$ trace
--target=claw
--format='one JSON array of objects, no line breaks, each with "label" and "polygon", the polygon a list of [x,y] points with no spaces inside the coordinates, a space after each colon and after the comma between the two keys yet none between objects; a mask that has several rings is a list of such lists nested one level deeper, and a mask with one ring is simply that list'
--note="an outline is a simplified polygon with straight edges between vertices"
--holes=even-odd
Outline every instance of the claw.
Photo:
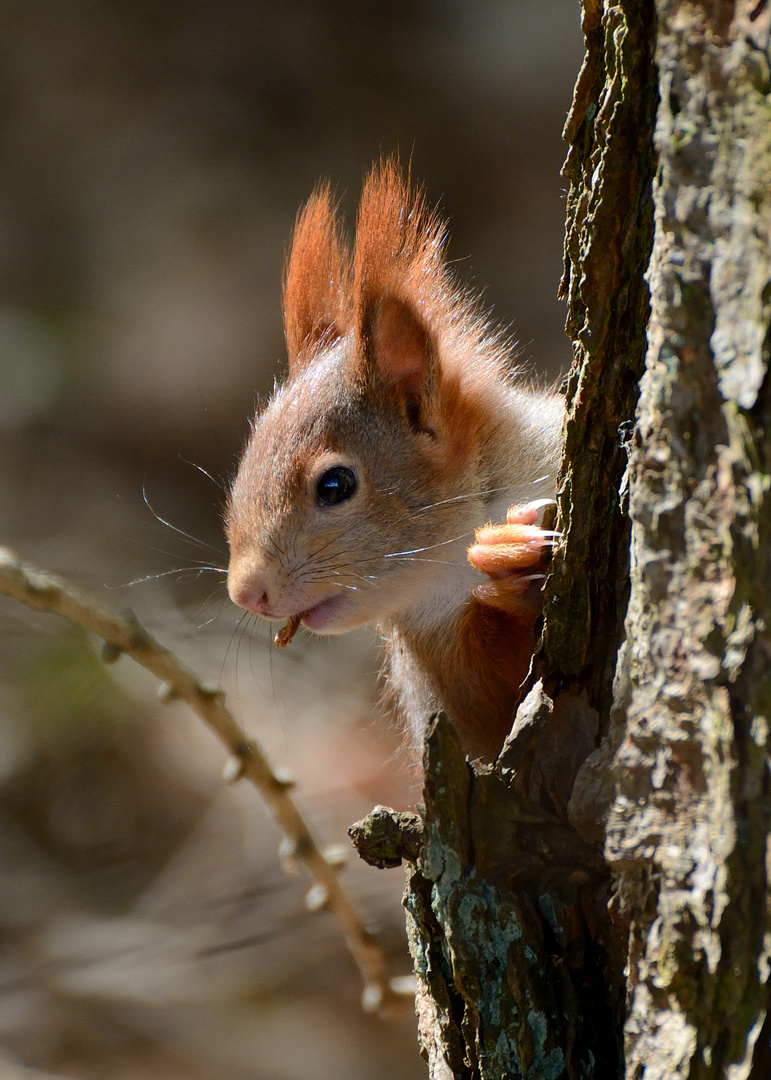
[{"label": "claw", "polygon": [[507,524],[516,524],[535,525],[540,517],[540,512],[545,506],[554,504],[554,499],[540,499],[531,501],[527,503],[513,506],[508,510],[506,518]]},{"label": "claw", "polygon": [[537,523],[540,509],[554,501],[545,499],[510,508],[502,525],[489,524],[476,531],[476,542],[467,552],[469,562],[478,570],[487,575],[489,580],[474,587],[471,592],[477,599],[489,605],[512,611],[524,605],[531,606],[534,600],[531,590],[532,583],[544,580],[545,574],[542,569],[546,549],[551,549],[561,540],[561,532],[541,529]]}]

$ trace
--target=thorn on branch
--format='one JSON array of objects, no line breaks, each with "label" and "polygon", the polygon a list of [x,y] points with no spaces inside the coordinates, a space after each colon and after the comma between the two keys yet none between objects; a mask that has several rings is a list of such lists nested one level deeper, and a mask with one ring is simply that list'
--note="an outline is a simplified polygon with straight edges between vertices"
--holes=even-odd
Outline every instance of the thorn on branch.
[{"label": "thorn on branch", "polygon": [[348,862],[348,852],[339,844],[327,846],[323,852],[323,856],[326,862],[334,869],[339,871],[345,868]]},{"label": "thorn on branch", "polygon": [[218,683],[208,680],[199,681],[197,689],[200,696],[206,699],[211,699],[224,698],[224,694]]},{"label": "thorn on branch", "polygon": [[297,849],[298,845],[295,839],[288,836],[284,836],[281,841],[279,846],[278,855],[279,861],[284,872],[291,875],[297,874],[300,868],[300,864],[297,857],[298,853]]},{"label": "thorn on branch", "polygon": [[288,770],[279,767],[273,770],[273,776],[275,784],[279,787],[285,790],[293,789],[296,785],[296,781],[292,773]]},{"label": "thorn on branch", "polygon": [[159,699],[163,704],[169,704],[179,699],[180,696],[178,690],[171,684],[167,682],[163,682],[159,684],[156,692]]},{"label": "thorn on branch", "polygon": [[379,1011],[383,1003],[384,995],[382,987],[377,984],[368,984],[363,989],[361,1002],[363,1011],[370,1013],[375,1013]]},{"label": "thorn on branch", "polygon": [[414,998],[417,988],[417,980],[415,975],[411,973],[407,975],[393,977],[390,981],[390,987],[393,993],[401,997],[407,997]]},{"label": "thorn on branch", "polygon": [[245,769],[245,762],[242,756],[235,754],[228,758],[223,768],[222,777],[224,782],[229,785],[233,785],[243,777]]},{"label": "thorn on branch", "polygon": [[[224,782],[232,785],[242,778],[245,774],[247,763],[254,755],[254,745],[249,739],[244,739],[232,747],[232,753],[226,762],[222,773]],[[215,686],[212,682],[209,686]]]},{"label": "thorn on branch", "polygon": [[36,571],[27,574],[26,581],[26,585],[27,591],[36,597],[40,598],[58,596],[61,590],[59,583],[51,576],[43,572]]},{"label": "thorn on branch", "polygon": [[285,872],[292,875],[298,873],[300,868],[300,860],[314,848],[314,843],[308,832],[297,836],[284,835],[279,846],[278,857]]},{"label": "thorn on branch", "polygon": [[[102,646],[101,651],[101,659],[106,664],[113,664],[117,662],[123,654],[123,650],[118,646],[110,642],[105,641]],[[160,687],[159,689],[159,698],[160,696]]]},{"label": "thorn on branch", "polygon": [[131,628],[132,638],[131,643],[131,647],[140,651],[146,649],[153,649],[155,644],[132,610],[126,609],[123,613],[123,619]]},{"label": "thorn on branch", "polygon": [[18,560],[13,551],[6,547],[0,547],[0,567],[3,567],[7,569],[17,569],[19,565]]},{"label": "thorn on branch", "polygon": [[310,889],[306,895],[305,901],[306,907],[310,912],[315,913],[323,910],[327,907],[329,900],[329,892],[325,885],[316,882]]}]

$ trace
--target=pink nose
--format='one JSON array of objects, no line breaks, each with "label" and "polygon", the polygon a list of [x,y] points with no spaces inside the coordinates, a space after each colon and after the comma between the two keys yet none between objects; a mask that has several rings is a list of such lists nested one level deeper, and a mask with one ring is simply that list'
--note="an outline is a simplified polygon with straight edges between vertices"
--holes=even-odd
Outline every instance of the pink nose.
[{"label": "pink nose", "polygon": [[267,590],[261,582],[247,579],[241,580],[236,576],[228,574],[228,590],[231,600],[237,605],[245,609],[262,615],[269,610],[269,600]]}]

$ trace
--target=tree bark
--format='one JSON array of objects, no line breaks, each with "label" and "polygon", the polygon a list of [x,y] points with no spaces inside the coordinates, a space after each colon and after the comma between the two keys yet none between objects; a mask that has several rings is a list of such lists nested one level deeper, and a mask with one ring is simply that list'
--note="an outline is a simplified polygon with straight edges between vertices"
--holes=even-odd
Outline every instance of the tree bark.
[{"label": "tree bark", "polygon": [[661,97],[656,131],[655,242],[649,273],[652,306],[636,442],[629,469],[629,508],[632,521],[631,595],[617,685],[617,712],[625,732],[616,759],[616,795],[607,826],[606,851],[617,881],[620,913],[629,927],[626,1069],[628,1077],[768,1077],[769,1069],[767,1010],[770,936],[767,870],[769,828],[768,729],[771,683],[769,663],[769,478],[771,419],[768,377],[771,311],[771,115],[768,48],[771,13],[765,4],[660,2],[657,59]]},{"label": "tree bark", "polygon": [[547,583],[543,638],[510,735],[496,766],[480,768],[465,761],[456,735],[440,714],[428,730],[423,841],[407,877],[408,928],[419,984],[420,1040],[434,1080],[584,1077],[759,1079],[771,1075],[767,980],[771,969],[767,866],[771,864],[768,760],[771,672],[769,663],[771,402],[767,373],[771,350],[771,7],[766,0],[583,0],[586,53],[567,126],[569,191],[563,287],[575,359],[565,385],[568,414],[556,525],[564,535]]},{"label": "tree bark", "polygon": [[446,722],[439,718],[427,739],[424,845],[407,887],[408,927],[420,986],[418,1004],[421,1040],[433,1078],[617,1077],[621,1068],[624,940],[609,915],[610,873],[604,858],[602,818],[613,797],[608,740],[614,670],[627,601],[629,528],[620,493],[627,462],[626,452],[644,360],[648,294],[643,278],[653,244],[651,191],[656,90],[654,65],[655,15],[652,4],[629,0],[615,5],[586,4],[582,15],[586,52],[565,134],[570,148],[563,172],[570,183],[563,286],[575,359],[565,387],[568,414],[557,526],[564,535],[547,586],[543,643],[509,739],[495,769],[471,768]]}]

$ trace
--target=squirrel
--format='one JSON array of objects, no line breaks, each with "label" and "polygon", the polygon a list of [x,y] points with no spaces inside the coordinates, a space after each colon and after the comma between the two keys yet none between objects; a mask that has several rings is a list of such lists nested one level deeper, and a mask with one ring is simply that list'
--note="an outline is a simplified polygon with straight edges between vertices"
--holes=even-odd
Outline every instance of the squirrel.
[{"label": "squirrel", "polygon": [[277,643],[286,645],[298,623],[319,634],[336,634],[374,623],[385,643],[386,694],[418,738],[429,715],[442,707],[456,727],[468,756],[493,761],[511,727],[515,705],[533,653],[546,554],[557,535],[539,526],[540,510],[553,500],[564,408],[558,393],[529,386],[513,369],[512,347],[490,328],[474,296],[458,287],[444,261],[445,225],[391,159],[373,168],[362,189],[353,252],[344,243],[329,184],[320,184],[298,217],[282,284],[289,376],[255,420],[229,495],[225,524],[230,551],[228,590],[234,603],[269,620],[289,620]]}]

